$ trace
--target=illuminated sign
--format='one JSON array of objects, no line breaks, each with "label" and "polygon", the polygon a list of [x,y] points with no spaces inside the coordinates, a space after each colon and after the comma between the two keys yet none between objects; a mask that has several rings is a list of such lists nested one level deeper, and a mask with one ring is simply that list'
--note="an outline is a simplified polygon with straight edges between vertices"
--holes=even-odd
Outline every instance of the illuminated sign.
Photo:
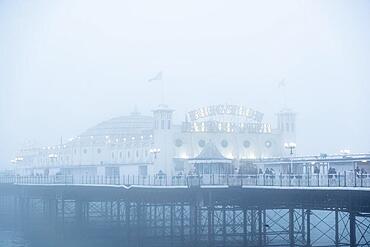
[{"label": "illuminated sign", "polygon": [[222,115],[226,115],[244,117],[253,121],[257,122],[261,122],[263,117],[263,113],[254,110],[250,108],[244,107],[246,106],[230,105],[213,105],[211,106],[203,107],[196,110],[190,111],[188,114],[191,122],[192,121],[196,121],[199,119],[215,116]]},{"label": "illuminated sign", "polygon": [[244,123],[238,124],[239,123],[224,122],[208,121],[206,122],[195,122],[186,124],[186,122],[183,126],[183,131],[188,132],[230,132],[245,133],[243,132],[252,133],[271,133],[272,129],[270,124],[262,123],[250,123],[242,124]]}]

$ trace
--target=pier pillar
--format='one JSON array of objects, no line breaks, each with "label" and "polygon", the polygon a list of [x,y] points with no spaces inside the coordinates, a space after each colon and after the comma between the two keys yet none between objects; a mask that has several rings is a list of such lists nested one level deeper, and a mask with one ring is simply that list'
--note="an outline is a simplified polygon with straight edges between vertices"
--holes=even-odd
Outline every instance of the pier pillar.
[{"label": "pier pillar", "polygon": [[339,245],[339,225],[338,208],[336,208],[335,211],[335,246],[338,247]]},{"label": "pier pillar", "polygon": [[290,247],[294,247],[295,245],[294,232],[295,234],[294,223],[294,210],[293,208],[289,208],[289,239]]},{"label": "pier pillar", "polygon": [[263,236],[262,227],[262,210],[260,209],[258,209],[258,246],[261,247],[263,246],[263,238],[262,234]]},{"label": "pier pillar", "polygon": [[243,209],[243,246],[248,246],[247,231],[248,217],[248,213],[247,209]]},{"label": "pier pillar", "polygon": [[125,226],[126,236],[126,240],[129,247],[131,243],[130,242],[130,236],[131,238],[130,229],[130,217],[131,219],[130,214],[131,203],[129,202],[125,202]]},{"label": "pier pillar", "polygon": [[208,209],[208,213],[207,217],[208,223],[208,246],[213,247],[214,245],[214,211],[213,204],[211,201],[210,204],[207,209]]},{"label": "pier pillar", "polygon": [[193,244],[193,246],[197,246],[198,240],[198,223],[199,219],[198,215],[199,211],[198,201],[195,200],[190,203],[190,227],[191,237]]},{"label": "pier pillar", "polygon": [[355,247],[356,245],[356,219],[355,212],[351,211],[350,210],[349,216],[350,232],[350,245],[351,247]]},{"label": "pier pillar", "polygon": [[311,211],[312,210],[308,209],[306,211],[306,221],[307,225],[306,230],[306,247],[311,247],[311,230],[310,232],[311,228],[310,221]]}]

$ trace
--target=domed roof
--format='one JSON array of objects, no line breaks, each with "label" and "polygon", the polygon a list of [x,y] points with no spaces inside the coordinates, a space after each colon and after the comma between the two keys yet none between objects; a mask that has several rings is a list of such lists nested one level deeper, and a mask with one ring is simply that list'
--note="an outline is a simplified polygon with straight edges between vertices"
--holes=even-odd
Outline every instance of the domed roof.
[{"label": "domed roof", "polygon": [[153,117],[140,115],[137,111],[131,114],[132,115],[118,117],[102,122],[82,133],[81,136],[115,136],[119,135],[120,136],[140,134],[148,131],[152,130],[153,124]]}]

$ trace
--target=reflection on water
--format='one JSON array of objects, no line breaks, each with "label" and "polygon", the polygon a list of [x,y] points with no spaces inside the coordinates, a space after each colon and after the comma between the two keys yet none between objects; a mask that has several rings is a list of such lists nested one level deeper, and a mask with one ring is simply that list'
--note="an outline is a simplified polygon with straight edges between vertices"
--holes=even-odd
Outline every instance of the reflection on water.
[{"label": "reflection on water", "polygon": [[74,236],[69,238],[41,236],[26,236],[22,230],[13,229],[9,229],[5,226],[6,227],[0,227],[0,247],[103,247],[101,246],[108,247],[122,246],[122,242],[115,240],[101,238],[101,239],[93,238],[95,239],[89,239],[82,236],[78,237]]},{"label": "reflection on water", "polygon": [[3,247],[30,247],[32,246],[28,244],[30,243],[26,241],[23,235],[19,232],[18,231],[1,228],[0,229],[0,246]]}]

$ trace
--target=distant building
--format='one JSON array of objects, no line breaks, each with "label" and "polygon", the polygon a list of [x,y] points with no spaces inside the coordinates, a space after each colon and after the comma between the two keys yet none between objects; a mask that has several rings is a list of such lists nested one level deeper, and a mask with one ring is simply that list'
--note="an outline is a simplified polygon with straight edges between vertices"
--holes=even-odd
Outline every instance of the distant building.
[{"label": "distant building", "polygon": [[65,143],[49,147],[24,149],[19,152],[15,161],[16,173],[24,175],[42,175],[69,174],[91,176],[99,175],[106,176],[141,175],[151,175],[162,173],[169,175],[192,172],[203,173],[233,173],[237,170],[246,170],[254,168],[248,166],[254,159],[285,156],[289,153],[284,147],[285,143],[295,142],[295,113],[287,109],[277,113],[277,120],[275,126],[270,123],[263,122],[263,114],[247,107],[234,105],[214,105],[197,109],[187,113],[184,121],[180,124],[173,123],[173,110],[165,105],[161,105],[153,110],[152,116],[144,116],[139,113],[135,112],[128,116],[114,118],[101,123]]}]

